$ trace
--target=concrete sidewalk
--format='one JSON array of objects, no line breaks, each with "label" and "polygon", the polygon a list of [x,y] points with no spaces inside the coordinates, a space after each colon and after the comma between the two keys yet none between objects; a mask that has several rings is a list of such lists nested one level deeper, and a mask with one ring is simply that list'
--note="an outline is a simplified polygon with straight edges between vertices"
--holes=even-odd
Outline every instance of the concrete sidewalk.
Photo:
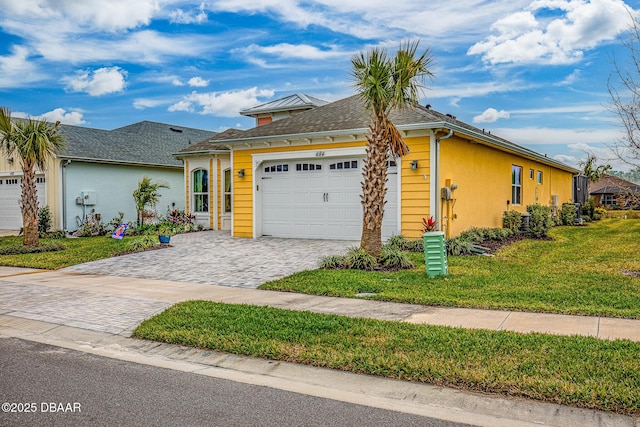
[{"label": "concrete sidewalk", "polygon": [[627,339],[640,342],[640,320],[534,313],[438,307],[356,299],[318,296],[243,288],[137,278],[36,270],[7,267],[0,267],[0,314],[46,321],[89,329],[121,334],[131,330],[143,320],[177,302],[198,299],[238,304],[248,304],[296,310],[424,324],[502,331],[535,332],[563,335],[579,335],[607,339]]},{"label": "concrete sidewalk", "polygon": [[224,354],[132,339],[130,333],[141,321],[180,301],[198,299],[290,309],[416,323],[526,332],[543,332],[564,335],[584,335],[607,339],[623,338],[640,341],[640,320],[630,320],[432,307],[365,300],[327,297],[180,282],[55,271],[0,267],[0,337],[13,337],[50,344],[104,356],[293,391],[306,394],[481,426],[532,426],[539,425],[640,427],[640,419],[601,412],[521,399],[506,398],[312,367]]}]

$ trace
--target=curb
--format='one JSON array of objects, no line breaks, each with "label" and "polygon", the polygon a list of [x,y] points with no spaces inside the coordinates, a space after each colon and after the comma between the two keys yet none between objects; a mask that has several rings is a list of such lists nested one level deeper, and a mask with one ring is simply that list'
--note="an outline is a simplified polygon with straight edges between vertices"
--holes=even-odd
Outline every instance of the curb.
[{"label": "curb", "polygon": [[517,426],[563,426],[640,427],[640,418],[626,416],[523,399],[489,395],[346,372],[298,364],[260,359],[135,339],[128,337],[129,331],[116,335],[0,314],[0,338],[16,338],[43,343],[115,359],[225,379],[250,384],[275,388],[329,399],[479,426],[504,427]]}]

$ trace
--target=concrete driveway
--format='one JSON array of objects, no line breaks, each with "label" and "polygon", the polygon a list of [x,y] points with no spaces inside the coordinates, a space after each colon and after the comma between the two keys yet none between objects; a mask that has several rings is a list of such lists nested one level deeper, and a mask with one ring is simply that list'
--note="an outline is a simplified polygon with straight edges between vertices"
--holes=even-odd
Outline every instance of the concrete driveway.
[{"label": "concrete driveway", "polygon": [[172,247],[105,259],[68,267],[61,271],[144,278],[248,288],[255,288],[268,281],[284,277],[299,271],[317,268],[319,260],[325,256],[345,253],[350,247],[358,246],[358,242],[350,241],[263,238],[256,239],[234,238],[227,233],[212,231],[203,231],[176,235],[171,238]]}]

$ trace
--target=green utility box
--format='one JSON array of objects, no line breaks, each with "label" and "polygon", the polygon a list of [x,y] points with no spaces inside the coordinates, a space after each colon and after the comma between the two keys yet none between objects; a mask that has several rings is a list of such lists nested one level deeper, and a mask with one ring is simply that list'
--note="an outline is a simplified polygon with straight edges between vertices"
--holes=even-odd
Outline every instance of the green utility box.
[{"label": "green utility box", "polygon": [[444,236],[444,232],[428,232],[423,234],[424,244],[424,252],[425,256],[426,272],[429,277],[433,277],[448,274],[448,266]]}]

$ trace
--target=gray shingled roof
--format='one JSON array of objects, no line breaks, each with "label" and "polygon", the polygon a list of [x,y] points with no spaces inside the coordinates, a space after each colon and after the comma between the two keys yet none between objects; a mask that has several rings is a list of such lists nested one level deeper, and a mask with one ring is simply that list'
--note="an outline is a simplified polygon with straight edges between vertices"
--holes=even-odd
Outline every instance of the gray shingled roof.
[{"label": "gray shingled roof", "polygon": [[[286,118],[240,132],[220,134],[206,140],[209,145],[218,147],[222,144],[230,144],[281,137],[286,138],[304,135],[310,137],[315,133],[321,134],[345,131],[367,131],[370,123],[370,117],[361,99],[357,94],[353,96],[299,113]],[[518,145],[512,142],[458,120],[453,116],[435,111],[429,107],[417,106],[416,108],[392,112],[391,117],[392,122],[401,129],[406,128],[422,129],[433,128],[442,128],[453,129],[456,133],[484,141],[489,144],[504,150],[509,150],[554,166],[577,173],[577,170],[537,152]],[[193,151],[187,148],[182,152]]]},{"label": "gray shingled roof", "polygon": [[296,93],[289,96],[272,101],[247,109],[240,111],[240,115],[253,116],[262,113],[299,110],[304,110],[313,108],[328,104],[328,102],[305,94]]},{"label": "gray shingled roof", "polygon": [[112,163],[124,163],[167,166],[181,166],[182,162],[175,158],[172,154],[196,142],[216,136],[215,132],[155,122],[145,121],[112,130],[105,130],[67,125],[61,125],[60,132],[66,136],[67,146],[63,152],[59,154],[59,158],[64,158],[87,160]]}]

